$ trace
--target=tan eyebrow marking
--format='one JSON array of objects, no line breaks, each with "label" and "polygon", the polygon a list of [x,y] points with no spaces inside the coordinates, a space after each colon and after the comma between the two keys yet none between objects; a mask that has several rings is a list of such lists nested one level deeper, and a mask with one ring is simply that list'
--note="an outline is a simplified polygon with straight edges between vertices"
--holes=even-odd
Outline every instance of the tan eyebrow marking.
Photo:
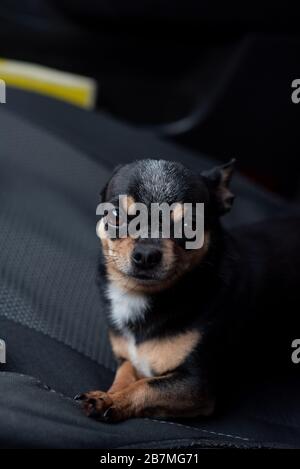
[{"label": "tan eyebrow marking", "polygon": [[120,198],[123,210],[129,214],[135,214],[134,208],[135,206],[135,201],[133,197],[132,196],[124,195]]},{"label": "tan eyebrow marking", "polygon": [[186,212],[186,210],[184,206],[184,204],[180,203],[176,203],[174,210],[171,212],[171,216],[174,222],[178,222],[178,221],[182,220],[182,219]]}]

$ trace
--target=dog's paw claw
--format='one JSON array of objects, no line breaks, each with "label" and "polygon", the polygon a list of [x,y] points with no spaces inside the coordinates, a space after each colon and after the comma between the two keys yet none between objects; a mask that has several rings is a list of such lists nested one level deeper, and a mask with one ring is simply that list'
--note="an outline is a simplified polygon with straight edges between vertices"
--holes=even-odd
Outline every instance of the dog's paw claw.
[{"label": "dog's paw claw", "polygon": [[114,420],[113,415],[114,417],[114,409],[112,405],[111,407],[107,408],[107,409],[103,414],[103,420],[107,422],[113,421]]}]

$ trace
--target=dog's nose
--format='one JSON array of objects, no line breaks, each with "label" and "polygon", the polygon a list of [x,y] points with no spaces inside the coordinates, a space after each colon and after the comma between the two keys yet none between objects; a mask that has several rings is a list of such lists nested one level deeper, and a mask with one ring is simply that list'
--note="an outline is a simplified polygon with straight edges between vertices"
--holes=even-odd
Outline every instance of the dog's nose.
[{"label": "dog's nose", "polygon": [[145,269],[155,267],[160,262],[162,257],[162,253],[160,249],[156,247],[144,245],[140,245],[142,246],[137,246],[134,250],[132,254],[132,258],[133,262],[137,267]]}]

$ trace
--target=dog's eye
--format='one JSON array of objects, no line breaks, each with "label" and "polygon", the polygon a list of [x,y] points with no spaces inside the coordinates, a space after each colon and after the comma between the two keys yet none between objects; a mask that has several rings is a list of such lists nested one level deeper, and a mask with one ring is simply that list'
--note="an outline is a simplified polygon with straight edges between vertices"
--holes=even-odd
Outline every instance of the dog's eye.
[{"label": "dog's eye", "polygon": [[107,213],[107,218],[106,216],[107,222],[108,224],[114,227],[117,227],[122,225],[125,223],[125,219],[124,215],[119,209],[115,207]]}]

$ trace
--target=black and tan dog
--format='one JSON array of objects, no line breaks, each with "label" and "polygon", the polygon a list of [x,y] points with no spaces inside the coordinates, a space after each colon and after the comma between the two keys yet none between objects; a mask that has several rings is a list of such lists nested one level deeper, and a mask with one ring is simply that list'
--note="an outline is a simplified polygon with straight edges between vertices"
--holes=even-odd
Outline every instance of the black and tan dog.
[{"label": "black and tan dog", "polygon": [[[78,396],[82,401],[87,415],[104,421],[118,421],[133,417],[192,417],[212,414],[215,406],[215,392],[218,364],[223,368],[227,368],[226,351],[233,347],[236,357],[241,352],[232,345],[246,327],[250,330],[255,318],[264,313],[264,323],[268,325],[274,318],[276,307],[282,303],[289,309],[299,295],[300,247],[300,220],[281,220],[272,224],[258,224],[230,235],[221,228],[220,216],[229,211],[235,198],[229,188],[234,162],[197,175],[178,163],[158,160],[143,160],[117,168],[103,192],[103,200],[117,205],[102,221],[117,226],[121,224],[117,203],[119,194],[126,194],[130,205],[139,202],[148,206],[152,203],[205,203],[204,243],[200,249],[187,250],[182,239],[124,238],[101,236],[106,281],[104,288],[108,303],[108,314],[111,344],[119,365],[113,384],[107,392],[93,391]],[[260,343],[260,330],[255,337],[245,338],[244,349]]]}]

